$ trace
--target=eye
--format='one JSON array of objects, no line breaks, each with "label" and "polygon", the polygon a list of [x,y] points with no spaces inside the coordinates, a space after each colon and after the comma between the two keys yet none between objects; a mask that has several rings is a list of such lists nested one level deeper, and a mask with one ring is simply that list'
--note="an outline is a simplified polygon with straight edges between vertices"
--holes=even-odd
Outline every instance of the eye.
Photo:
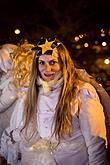
[{"label": "eye", "polygon": [[40,65],[44,65],[46,63],[44,62],[46,61],[40,60],[38,62]]},{"label": "eye", "polygon": [[58,63],[56,61],[52,60],[50,61],[49,62],[50,65],[55,65],[53,64]]}]

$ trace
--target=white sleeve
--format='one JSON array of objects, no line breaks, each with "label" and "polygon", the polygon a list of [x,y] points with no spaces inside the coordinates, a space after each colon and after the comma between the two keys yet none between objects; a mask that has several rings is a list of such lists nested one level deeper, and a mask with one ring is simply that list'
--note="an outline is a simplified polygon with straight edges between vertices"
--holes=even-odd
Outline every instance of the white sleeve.
[{"label": "white sleeve", "polygon": [[106,161],[106,145],[107,143],[106,136],[105,117],[104,118],[103,108],[101,104],[97,94],[93,86],[87,83],[86,82],[84,86],[80,91],[80,104],[79,117],[81,130],[83,135],[85,139],[86,145],[88,150],[89,160],[89,165],[104,165]]},{"label": "white sleeve", "polygon": [[22,126],[23,122],[23,116],[24,106],[24,102],[25,96],[22,97],[18,99],[14,108],[14,110],[12,114],[10,122],[10,127],[13,129],[11,130],[18,128]]},{"label": "white sleeve", "polygon": [[21,140],[20,133],[20,131],[23,125],[23,119],[24,105],[24,100],[26,95],[22,96],[16,101],[16,104],[13,111],[10,121],[10,125],[8,129],[8,132],[13,132],[12,135],[12,136],[14,140],[15,142],[16,140],[16,142]]},{"label": "white sleeve", "polygon": [[0,112],[3,112],[7,110],[7,108],[8,108],[14,103],[17,98],[17,92],[14,86],[15,85],[13,85],[9,82],[10,83],[3,88],[5,89],[2,89],[0,97]]}]

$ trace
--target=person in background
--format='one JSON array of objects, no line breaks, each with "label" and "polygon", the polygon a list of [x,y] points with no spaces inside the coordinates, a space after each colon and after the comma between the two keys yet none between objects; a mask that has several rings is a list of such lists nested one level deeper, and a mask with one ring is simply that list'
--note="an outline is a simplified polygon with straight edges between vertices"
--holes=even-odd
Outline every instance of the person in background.
[{"label": "person in background", "polygon": [[[55,38],[54,39],[48,38],[41,38],[37,45],[31,50],[35,52],[34,55],[28,90],[27,91],[22,99],[17,104],[11,118],[10,127],[8,130],[10,137],[7,141],[7,148],[11,145],[11,147],[7,154],[6,159],[10,158],[10,164],[13,165],[13,159],[16,159],[16,165],[18,161],[23,165],[68,165],[96,165],[108,165],[106,152],[107,148],[107,143],[105,122],[105,118],[102,105],[95,89],[91,84],[86,82],[79,79],[73,62],[67,49],[62,42]],[[1,151],[2,154],[6,153],[7,149],[2,147],[4,142],[2,140]],[[1,139],[5,139],[4,135]],[[14,152],[10,151],[14,148]],[[21,157],[19,159],[19,152]]]},{"label": "person in background", "polygon": [[[15,104],[17,97],[17,92],[15,87],[12,81],[13,81],[12,70],[12,59],[11,54],[17,49],[17,45],[11,44],[5,44],[1,46],[0,51],[0,147],[1,145],[1,137],[4,130],[9,126],[10,120]],[[0,164],[3,165],[1,164],[5,165],[6,163],[6,161],[2,155],[0,155]]]},{"label": "person in background", "polygon": [[[16,100],[13,105],[14,106],[10,106],[11,112],[13,111],[13,107],[17,107],[17,106],[22,99],[22,98],[26,91],[28,86],[29,80],[30,70],[32,63],[33,56],[33,52],[29,50],[35,45],[29,44],[27,40],[26,40],[18,46],[17,45],[17,49],[11,54],[12,60],[9,57],[10,61],[7,60],[8,58],[6,55],[4,56],[3,57],[5,58],[5,62],[8,61],[9,68],[11,68],[9,76],[11,75],[10,79],[10,83],[8,87],[4,84],[6,89],[10,88],[9,92],[7,93],[7,90],[3,93],[2,102],[4,102],[4,104],[2,107],[2,109],[7,109],[5,108],[11,104],[10,100],[14,101],[15,98],[17,99]],[[8,125],[4,128],[8,128],[6,130],[2,129],[4,130],[3,133],[1,143],[3,144],[1,148],[4,150],[4,158],[7,158],[7,163],[10,164],[10,158],[12,154],[10,153],[11,151],[14,152],[14,148],[10,145],[7,147],[6,148],[7,144],[8,138],[10,138],[9,128],[9,124],[7,124],[6,121],[3,122]],[[14,159],[12,163],[11,161],[11,164],[17,165],[16,161]],[[3,164],[4,160],[1,154],[1,161],[0,163]],[[7,150],[7,152],[9,157],[8,159],[5,151],[6,150]],[[8,122],[9,123],[10,123],[10,118],[7,118]],[[14,94],[15,92],[15,96],[17,95],[17,97],[16,97],[12,97]],[[5,50],[7,48],[6,45],[4,46]],[[7,57],[6,59],[5,57],[6,56]],[[15,120],[18,121],[18,120],[19,119]],[[15,125],[12,126],[15,127]],[[9,47],[9,44],[8,45]],[[8,94],[9,93],[9,96]],[[2,120],[1,121],[2,123]],[[5,147],[5,150],[4,149]],[[19,165],[19,162],[18,163]]]},{"label": "person in background", "polygon": [[12,62],[11,53],[17,49],[17,46],[13,44],[3,44],[0,50],[0,138],[1,138],[3,131],[9,126],[9,122],[12,114],[16,99],[17,99],[17,92],[15,87],[12,82],[13,78],[12,73]]}]

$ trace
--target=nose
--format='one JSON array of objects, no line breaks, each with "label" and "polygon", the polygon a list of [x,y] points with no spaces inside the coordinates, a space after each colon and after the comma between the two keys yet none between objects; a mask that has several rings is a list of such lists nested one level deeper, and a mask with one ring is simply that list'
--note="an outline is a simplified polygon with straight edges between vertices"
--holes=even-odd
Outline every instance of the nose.
[{"label": "nose", "polygon": [[47,65],[47,70],[48,72],[51,71],[51,67],[48,63]]}]

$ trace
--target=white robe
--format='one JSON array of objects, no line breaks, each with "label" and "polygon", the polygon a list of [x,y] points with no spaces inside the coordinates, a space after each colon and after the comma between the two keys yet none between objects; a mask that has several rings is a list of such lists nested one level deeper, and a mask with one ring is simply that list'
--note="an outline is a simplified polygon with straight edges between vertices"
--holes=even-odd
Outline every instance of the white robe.
[{"label": "white robe", "polygon": [[[95,90],[90,84],[86,83],[81,83],[78,91],[77,98],[71,102],[71,113],[73,117],[73,132],[71,136],[61,140],[60,144],[57,147],[57,141],[54,136],[51,138],[52,129],[51,129],[54,113],[55,107],[57,103],[60,90],[57,89],[48,95],[44,95],[43,93],[39,93],[38,104],[38,128],[36,133],[34,137],[33,143],[30,144],[23,139],[21,137],[19,133],[22,125],[23,104],[23,99],[18,100],[18,105],[15,110],[14,114],[11,120],[10,128],[7,129],[7,132],[13,129],[13,137],[16,142],[14,145],[15,151],[19,150],[22,154],[22,165],[56,165],[54,164],[63,165],[107,165],[106,153],[106,149],[107,143],[106,136],[105,119],[102,106]],[[11,149],[7,154],[7,146],[12,142],[4,140],[6,135],[1,139],[3,139],[2,144],[1,152],[4,153],[5,157],[10,160],[10,164],[14,165],[12,158],[12,153]],[[14,155],[17,160],[16,152],[14,152]],[[19,144],[19,146],[16,147],[16,144]],[[11,143],[11,148],[13,146]],[[11,153],[11,157],[10,154],[8,154]]]},{"label": "white robe", "polygon": [[1,137],[3,132],[9,125],[11,116],[14,109],[15,104],[17,97],[17,91],[13,84],[12,85],[12,80],[13,78],[11,76],[9,77],[8,73],[3,76],[2,77],[0,81],[0,139]]}]

